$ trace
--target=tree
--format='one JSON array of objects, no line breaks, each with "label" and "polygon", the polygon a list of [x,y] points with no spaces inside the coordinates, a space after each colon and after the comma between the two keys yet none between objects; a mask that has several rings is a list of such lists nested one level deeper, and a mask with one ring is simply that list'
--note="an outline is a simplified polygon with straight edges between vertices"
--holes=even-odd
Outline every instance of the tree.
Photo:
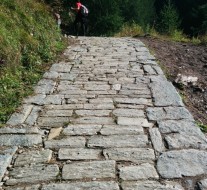
[{"label": "tree", "polygon": [[167,0],[167,1],[162,10],[161,9],[160,18],[160,22],[159,26],[161,31],[162,32],[170,34],[172,34],[178,29],[180,25],[180,21],[178,12],[175,7],[172,3],[171,0]]}]

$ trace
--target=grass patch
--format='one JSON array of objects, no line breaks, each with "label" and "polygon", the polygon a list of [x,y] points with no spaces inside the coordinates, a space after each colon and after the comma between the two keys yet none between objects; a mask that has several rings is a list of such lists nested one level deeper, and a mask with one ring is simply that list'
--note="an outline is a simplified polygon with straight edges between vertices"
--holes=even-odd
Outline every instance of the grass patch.
[{"label": "grass patch", "polygon": [[202,132],[207,133],[207,125],[205,125],[199,122],[197,122],[198,127],[200,128]]},{"label": "grass patch", "polygon": [[22,99],[33,92],[33,86],[41,77],[44,71],[48,66],[48,65],[57,55],[60,52],[66,47],[66,43],[62,38],[60,30],[57,28],[56,23],[48,7],[44,4],[36,0],[18,0],[16,1],[0,0],[0,18],[1,22],[0,33],[0,124],[5,123],[11,114],[20,104]]}]

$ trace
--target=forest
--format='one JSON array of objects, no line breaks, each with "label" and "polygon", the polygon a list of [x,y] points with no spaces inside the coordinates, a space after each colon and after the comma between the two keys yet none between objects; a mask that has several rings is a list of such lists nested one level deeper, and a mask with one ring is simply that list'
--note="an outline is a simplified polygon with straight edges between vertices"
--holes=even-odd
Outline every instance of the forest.
[{"label": "forest", "polygon": [[[145,0],[82,0],[81,3],[87,6],[90,12],[89,17],[90,35],[112,35],[117,32],[125,25],[136,24],[140,26],[145,32],[149,32],[151,29],[155,30],[161,34],[171,34],[176,31],[179,31],[188,36],[193,37],[191,36],[197,37],[195,36],[205,35],[207,31],[207,1],[205,0]],[[67,13],[71,12],[70,7],[75,6],[76,0],[45,0],[54,10],[60,12],[63,22],[63,27],[68,27],[67,30],[70,31],[73,18]]]}]

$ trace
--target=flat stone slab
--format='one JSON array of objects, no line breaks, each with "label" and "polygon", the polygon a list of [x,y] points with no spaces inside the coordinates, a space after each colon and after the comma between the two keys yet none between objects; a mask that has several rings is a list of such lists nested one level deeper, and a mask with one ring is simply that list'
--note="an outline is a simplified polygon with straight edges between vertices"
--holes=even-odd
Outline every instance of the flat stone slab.
[{"label": "flat stone slab", "polygon": [[123,190],[184,190],[184,188],[179,184],[175,182],[164,182],[164,185],[162,181],[162,184],[157,181],[154,181],[148,180],[146,181],[139,181],[129,182],[125,181],[121,183],[121,188],[122,186]]},{"label": "flat stone slab", "polygon": [[63,134],[68,135],[94,135],[96,134],[101,130],[102,126],[102,125],[85,124],[84,124],[79,124],[75,125],[68,125],[65,129],[64,127]]},{"label": "flat stone slab", "polygon": [[9,177],[10,177],[6,182],[7,185],[14,185],[22,183],[31,183],[29,184],[37,183],[42,181],[47,182],[45,181],[56,180],[59,173],[59,168],[56,164],[54,165],[27,165],[23,167],[16,167],[11,171],[9,173]]},{"label": "flat stone slab", "polygon": [[63,139],[57,140],[55,140],[45,141],[45,148],[48,148],[55,149],[68,147],[75,148],[85,147],[86,139],[83,137],[68,137]]},{"label": "flat stone slab", "polygon": [[115,124],[115,122],[113,118],[109,117],[96,117],[92,116],[90,117],[83,117],[75,119],[71,119],[71,122],[75,124],[92,124],[105,125],[103,124],[110,125]]},{"label": "flat stone slab", "polygon": [[131,104],[144,105],[148,105],[148,106],[152,105],[152,104],[151,100],[143,98],[115,98],[114,101],[119,104],[122,103],[127,104]]},{"label": "flat stone slab", "polygon": [[193,136],[182,134],[172,134],[165,137],[165,142],[166,140],[169,149],[184,149],[188,148],[203,149],[207,149],[207,140],[204,140],[195,136]]},{"label": "flat stone slab", "polygon": [[69,123],[70,120],[69,117],[39,117],[38,120],[37,124],[41,127],[51,127],[49,128],[58,127],[64,127],[62,126],[66,123]]},{"label": "flat stone slab", "polygon": [[59,63],[53,64],[51,68],[50,67],[50,71],[52,71],[64,73],[70,72],[72,65],[72,64],[61,62]]},{"label": "flat stone slab", "polygon": [[101,116],[99,117],[109,116],[111,112],[111,110],[76,110],[75,113],[79,116]]},{"label": "flat stone slab", "polygon": [[161,134],[160,133],[158,129],[159,128],[153,128],[149,130],[150,136],[153,146],[155,150],[155,151],[159,152],[163,152],[165,149],[164,143],[163,143]]},{"label": "flat stone slab", "polygon": [[4,135],[0,135],[0,146],[27,146],[27,147],[35,145],[40,144],[42,143],[42,139],[41,135],[33,134],[14,134],[8,135],[10,134],[6,134]]},{"label": "flat stone slab", "polygon": [[154,151],[153,149],[145,148],[111,148],[109,149],[104,149],[103,153],[106,159],[120,161],[129,161],[135,163],[147,163],[145,162],[151,163],[155,160],[155,156]]},{"label": "flat stone slab", "polygon": [[160,175],[164,178],[181,178],[184,176],[189,177],[193,177],[199,175],[207,174],[207,152],[199,150],[190,149],[188,150],[182,150],[165,152],[158,158],[157,167],[157,169]]},{"label": "flat stone slab", "polygon": [[118,117],[143,117],[143,118],[145,117],[144,112],[143,110],[131,109],[115,109],[113,112],[114,115]]},{"label": "flat stone slab", "polygon": [[45,117],[67,117],[72,116],[73,112],[73,110],[59,110],[61,109],[57,110],[53,109],[55,110],[48,110],[40,114],[43,115]]},{"label": "flat stone slab", "polygon": [[14,127],[4,126],[6,127],[1,127],[0,130],[0,134],[38,134],[39,132],[38,128],[36,127]]},{"label": "flat stone slab", "polygon": [[195,136],[204,140],[206,139],[205,135],[201,132],[200,128],[194,123],[196,122],[185,120],[178,120],[180,121],[172,120],[167,120],[165,121],[158,121],[158,125],[160,132],[165,134],[168,133],[176,133],[183,134],[191,136]]},{"label": "flat stone slab", "polygon": [[39,190],[40,189],[40,185],[31,185],[29,186],[24,186],[12,188],[12,187],[7,188],[4,190]]},{"label": "flat stone slab", "polygon": [[58,153],[58,158],[61,160],[96,160],[100,159],[100,156],[102,152],[102,150],[94,149],[78,148],[61,148]]},{"label": "flat stone slab", "polygon": [[158,179],[159,177],[154,166],[148,163],[145,163],[138,166],[126,166],[119,168],[120,172],[120,178],[123,180],[129,180],[131,181],[147,179]]},{"label": "flat stone slab", "polygon": [[147,119],[143,118],[138,118],[122,117],[118,117],[117,122],[118,125],[136,125],[142,127],[152,127],[153,125],[153,124],[148,122]]},{"label": "flat stone slab", "polygon": [[144,131],[142,127],[136,126],[131,126],[115,125],[104,125],[102,129],[100,131],[101,134],[104,135],[135,135],[144,134]]},{"label": "flat stone slab", "polygon": [[147,146],[149,142],[148,143],[148,139],[146,135],[112,135],[110,136],[94,136],[89,139],[88,143],[88,147],[97,147],[112,148],[110,147],[119,148],[125,147],[136,148],[142,148]]},{"label": "flat stone slab", "polygon": [[8,148],[0,151],[0,181],[1,181],[4,175],[7,170],[7,168],[10,164],[12,160],[13,155],[14,155],[17,150],[17,147],[12,147],[14,148]]},{"label": "flat stone slab", "polygon": [[153,121],[168,120],[176,120],[187,119],[192,121],[194,120],[192,116],[188,110],[186,108],[182,107],[163,107],[165,108],[157,107],[158,108],[154,107],[155,108],[150,107],[148,108],[147,109],[147,115],[149,119],[149,120]]},{"label": "flat stone slab", "polygon": [[181,98],[175,88],[171,83],[166,80],[166,78],[160,77],[152,77],[152,82],[150,85],[151,91],[152,89],[152,94],[154,102],[154,105],[159,107],[161,106],[165,107],[166,106],[184,106],[184,105]]},{"label": "flat stone slab", "polygon": [[64,165],[63,167],[63,171],[62,173],[63,179],[67,180],[82,179],[91,178],[89,179],[96,178],[115,178],[115,161],[91,161],[89,162],[71,163],[72,164]]},{"label": "flat stone slab", "polygon": [[96,181],[92,182],[83,182],[67,183],[53,184],[43,185],[42,190],[76,190],[74,189],[83,190],[115,190],[119,190],[119,187],[117,183],[112,181],[107,182],[101,181]]},{"label": "flat stone slab", "polygon": [[13,114],[12,115],[8,121],[7,122],[8,125],[15,125],[22,124],[26,119],[32,110],[33,106],[34,105],[29,105],[25,104],[21,107],[21,111],[20,112],[16,112]]},{"label": "flat stone slab", "polygon": [[206,190],[207,188],[207,179],[204,179],[198,182],[198,186],[200,189],[198,190]]},{"label": "flat stone slab", "polygon": [[50,150],[44,150],[40,151],[36,150],[35,151],[23,152],[23,153],[18,155],[15,161],[15,166],[22,166],[30,164],[44,163],[48,163],[52,157],[52,151]]}]

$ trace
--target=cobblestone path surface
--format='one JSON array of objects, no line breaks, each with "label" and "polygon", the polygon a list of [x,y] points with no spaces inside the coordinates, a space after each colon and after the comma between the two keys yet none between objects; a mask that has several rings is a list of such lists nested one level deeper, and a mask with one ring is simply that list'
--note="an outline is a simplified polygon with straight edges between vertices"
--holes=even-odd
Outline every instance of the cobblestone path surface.
[{"label": "cobblestone path surface", "polygon": [[205,136],[195,124],[193,117],[185,107],[179,95],[171,83],[167,81],[156,61],[144,44],[138,40],[129,38],[82,38],[78,44],[68,47],[64,53],[67,61],[55,63],[39,82],[35,88],[35,94],[25,99],[22,107],[8,119],[6,127],[0,128],[0,188],[7,190],[184,190],[207,190],[207,142]]}]

